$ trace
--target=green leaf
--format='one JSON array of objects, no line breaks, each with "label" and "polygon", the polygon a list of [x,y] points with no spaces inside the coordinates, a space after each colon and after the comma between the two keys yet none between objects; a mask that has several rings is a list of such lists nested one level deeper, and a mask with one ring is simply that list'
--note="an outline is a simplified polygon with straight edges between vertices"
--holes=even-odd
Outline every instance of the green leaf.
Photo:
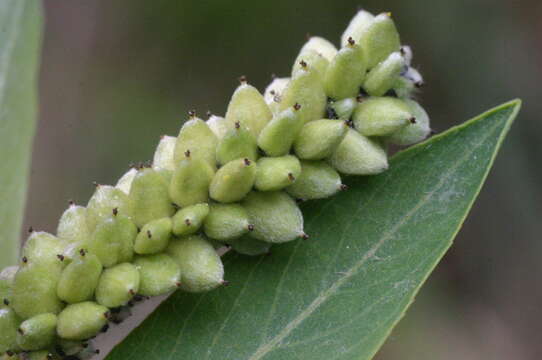
[{"label": "green leaf", "polygon": [[15,264],[18,256],[20,233],[27,189],[27,182],[31,153],[31,148],[37,113],[37,75],[41,36],[41,0],[1,0],[0,5],[0,152],[2,159],[0,163],[0,240],[0,269],[6,266]]},{"label": "green leaf", "polygon": [[520,107],[520,100],[505,104],[393,157],[390,170],[378,176],[347,179],[350,190],[325,201],[307,203],[303,210],[306,216],[306,230],[312,237],[308,240],[274,247],[271,256],[249,258],[232,254],[225,257],[227,279],[231,282],[230,286],[200,296],[177,292],[166,301],[110,355],[108,359],[247,359],[251,360],[266,359],[370,359],[380,347],[412,301],[416,293],[451,244],[481,188],[503,139]]}]

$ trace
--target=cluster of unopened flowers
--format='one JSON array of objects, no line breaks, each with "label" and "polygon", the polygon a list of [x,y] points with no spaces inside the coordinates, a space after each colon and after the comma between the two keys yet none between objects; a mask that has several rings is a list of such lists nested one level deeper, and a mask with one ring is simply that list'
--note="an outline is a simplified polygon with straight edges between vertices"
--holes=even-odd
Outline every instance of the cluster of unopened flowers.
[{"label": "cluster of unopened flowers", "polygon": [[430,132],[428,116],[421,106],[411,98],[423,81],[420,74],[411,66],[412,52],[408,46],[401,46],[399,36],[390,14],[373,15],[361,9],[354,17],[342,36],[340,49],[321,37],[310,37],[295,60],[290,78],[273,78],[263,95],[243,77],[231,99],[224,117],[212,115],[204,122],[192,111],[177,137],[163,136],[158,145],[152,163],[131,168],[114,186],[98,185],[86,207],[71,204],[60,218],[56,235],[32,230],[24,246],[19,265],[6,268],[0,274],[0,353],[4,359],[28,359],[87,358],[96,352],[88,341],[107,328],[109,322],[119,321],[137,298],[161,295],[179,289],[189,292],[209,291],[225,283],[223,265],[215,248],[226,245],[244,255],[266,254],[272,245],[308,237],[303,231],[303,216],[295,201],[326,198],[345,188],[340,175],[375,175],[388,169],[387,144],[408,145],[424,140]]}]

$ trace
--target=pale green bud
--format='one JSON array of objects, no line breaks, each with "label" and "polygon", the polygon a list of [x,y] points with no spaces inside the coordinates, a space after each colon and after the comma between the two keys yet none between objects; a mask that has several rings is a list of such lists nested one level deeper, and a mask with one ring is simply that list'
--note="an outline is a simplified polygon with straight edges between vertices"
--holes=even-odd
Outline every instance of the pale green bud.
[{"label": "pale green bud", "polygon": [[353,98],[348,98],[337,101],[335,101],[330,104],[330,108],[332,109],[333,113],[338,119],[345,120],[349,120],[354,110],[358,103],[355,97],[351,97]]},{"label": "pale green bud", "polygon": [[373,21],[364,28],[359,37],[359,45],[363,48],[368,59],[367,64],[368,69],[371,69],[386,58],[393,52],[400,50],[400,41],[398,33],[390,13],[384,13],[375,17]]},{"label": "pale green bud", "polygon": [[380,173],[388,169],[388,164],[386,152],[380,144],[376,141],[363,136],[353,129],[349,129],[345,137],[339,146],[332,155],[329,160],[331,165],[338,171],[343,174],[352,175],[372,175]]},{"label": "pale green bud", "polygon": [[11,308],[7,307],[0,307],[0,354],[1,354],[7,351],[13,351],[18,350],[17,340],[16,342],[18,332],[17,331],[21,321],[17,315]]},{"label": "pale green bud", "polygon": [[294,77],[297,73],[305,71],[305,70],[302,64],[303,62],[311,65],[318,75],[320,81],[324,81],[323,80],[330,62],[329,60],[315,50],[305,49],[300,52],[296,59],[292,68],[292,77]]},{"label": "pale green bud", "polygon": [[143,227],[136,237],[134,247],[135,254],[152,254],[162,252],[167,246],[172,234],[172,219],[168,217],[164,218],[151,221],[143,226]]},{"label": "pale green bud", "polygon": [[337,53],[337,48],[331,42],[324,38],[316,36],[313,36],[305,43],[301,49],[300,53],[311,50],[316,52],[322,56],[329,61],[333,59]]},{"label": "pale green bud", "polygon": [[365,50],[352,39],[350,41],[346,46],[342,48],[330,63],[325,76],[324,83],[325,93],[334,100],[339,100],[357,96],[360,88],[365,78],[367,67]]},{"label": "pale green bud", "polygon": [[11,266],[3,269],[0,273],[0,308],[7,303],[9,304],[11,297],[11,290],[13,283],[14,278],[19,268],[18,266]]},{"label": "pale green bud", "polygon": [[288,154],[292,145],[302,128],[304,123],[303,119],[299,115],[299,111],[301,107],[299,104],[295,104],[292,108],[287,109],[274,116],[274,117],[261,132],[258,141],[258,146],[269,156],[282,156]]},{"label": "pale green bud", "polygon": [[214,169],[216,166],[216,147],[218,140],[214,133],[204,121],[196,117],[195,112],[191,111],[189,114],[191,119],[184,123],[177,138],[174,153],[174,159],[176,166],[185,159],[185,153],[189,150],[193,159],[201,159],[205,161]]},{"label": "pale green bud", "polygon": [[154,169],[166,169],[172,171],[175,169],[175,164],[174,155],[177,138],[170,136],[166,136],[162,136],[158,145],[155,151],[152,164]]},{"label": "pale green bud", "polygon": [[418,103],[412,100],[406,99],[404,100],[409,107],[411,112],[416,119],[415,123],[411,123],[392,134],[388,139],[392,143],[398,145],[410,145],[424,140],[431,132],[428,114],[426,112]]},{"label": "pale green bud", "polygon": [[178,265],[171,256],[161,253],[162,254],[157,254],[142,256],[136,256],[133,263],[140,273],[140,283],[139,294],[146,296],[156,296],[168,293],[174,290],[180,285],[181,277],[181,271]]},{"label": "pale green bud", "polygon": [[217,201],[225,203],[240,201],[250,190],[254,184],[256,177],[256,164],[248,159],[238,159],[228,163],[217,171],[212,181],[209,189],[211,198]]},{"label": "pale green bud", "polygon": [[234,123],[238,122],[251,132],[255,139],[257,138],[260,132],[271,119],[272,117],[272,113],[262,96],[257,89],[247,83],[245,77],[240,77],[241,85],[238,86],[233,95],[228,106],[225,118]]},{"label": "pale green bud", "polygon": [[93,302],[88,301],[69,305],[58,315],[57,332],[61,338],[71,340],[83,340],[91,338],[97,335],[104,327],[107,324],[109,312],[108,308]]},{"label": "pale green bud", "polygon": [[34,263],[38,262],[56,266],[64,266],[59,260],[58,255],[62,253],[65,245],[55,236],[46,232],[36,231],[32,231],[24,245],[22,251],[22,256]]},{"label": "pale green bud", "polygon": [[86,348],[90,347],[88,343],[82,341],[76,340],[70,340],[59,338],[57,338],[57,344],[62,351],[66,356],[72,356],[77,355],[83,351]]},{"label": "pale green bud", "polygon": [[214,175],[214,169],[206,162],[197,158],[192,158],[191,151],[187,150],[185,157],[179,164],[173,175],[169,189],[170,199],[176,204],[181,207],[189,206],[194,204],[207,202],[209,195],[209,186]]},{"label": "pale green bud", "polygon": [[335,150],[344,138],[349,127],[345,121],[341,120],[333,120],[323,119],[313,121],[305,124],[294,143],[294,150],[296,154],[300,159],[309,160],[320,160],[329,157]]},{"label": "pale green bud", "polygon": [[226,133],[230,130],[234,128],[235,122],[230,119],[226,119],[222,117],[212,114],[211,114],[206,122],[208,126],[215,135],[218,141],[223,138]]},{"label": "pale green bud", "polygon": [[234,128],[228,131],[218,143],[216,156],[219,164],[224,165],[231,161],[242,158],[246,158],[252,161],[256,161],[258,157],[258,151],[255,137],[243,126],[238,122],[236,122]]},{"label": "pale green bud", "polygon": [[133,205],[131,200],[126,193],[121,190],[111,186],[98,184],[94,193],[87,205],[87,225],[92,232],[100,222],[110,217],[113,209],[117,209],[120,213],[130,217],[132,216]]},{"label": "pale green bud", "polygon": [[46,314],[41,314],[28,319],[21,323],[18,329],[17,342],[20,348],[25,351],[40,350],[52,345],[56,334],[57,316],[54,314],[48,313]]},{"label": "pale green bud", "polygon": [[238,253],[245,255],[252,256],[256,256],[266,254],[268,254],[272,245],[271,243],[258,240],[252,238],[248,235],[246,235],[234,240],[229,243],[233,249]]},{"label": "pale green bud", "polygon": [[140,227],[153,220],[171,216],[174,214],[175,210],[169,197],[169,192],[168,185],[164,179],[159,173],[152,169],[144,168],[139,170],[132,183],[130,191],[130,198],[133,204],[133,220],[136,225]]},{"label": "pale green bud", "polygon": [[57,288],[57,294],[60,299],[68,303],[76,303],[92,299],[102,271],[102,265],[98,258],[93,253],[88,253],[82,248],[78,255],[62,272]]},{"label": "pale green bud", "polygon": [[172,220],[173,226],[173,233],[177,236],[184,236],[193,234],[197,232],[201,227],[205,219],[209,213],[209,205],[206,203],[202,203],[193,205],[180,209],[174,216]]},{"label": "pale green bud", "polygon": [[406,65],[405,60],[399,52],[393,52],[390,56],[380,63],[378,64],[368,73],[363,86],[367,93],[372,96],[381,96],[387,93],[395,84],[401,73],[404,69]]},{"label": "pale green bud", "polygon": [[274,191],[279,190],[291,185],[301,173],[301,166],[297,157],[291,155],[287,155],[282,157],[264,157],[259,160],[257,164],[257,172],[254,187],[261,191]]},{"label": "pale green bud", "polygon": [[245,209],[239,204],[211,204],[209,213],[204,222],[203,227],[204,233],[210,238],[221,241],[229,241],[238,237],[249,231],[253,230],[253,226],[249,223],[248,215]]},{"label": "pale green bud", "polygon": [[117,213],[114,209],[113,216],[107,219],[98,225],[91,240],[88,245],[89,252],[96,255],[104,267],[110,267],[120,262],[131,261],[133,254],[134,241],[137,234],[137,227],[129,218]]},{"label": "pale green bud", "polygon": [[317,71],[314,71],[311,64],[303,62],[302,67],[291,80],[282,95],[279,108],[281,112],[298,104],[302,107],[298,110],[298,115],[304,123],[324,117],[327,101],[327,97],[324,91],[323,85],[318,75]]},{"label": "pale green bud", "polygon": [[360,40],[362,35],[366,28],[373,22],[375,17],[369,12],[361,9],[352,19],[344,32],[341,37],[341,47],[345,47],[348,43],[348,39],[351,38],[358,43]]},{"label": "pale green bud", "polygon": [[332,196],[340,190],[345,189],[345,186],[342,184],[340,176],[332,167],[325,162],[321,161],[301,161],[302,172],[294,184],[286,188],[286,191],[293,197],[298,199],[309,200],[325,198]]},{"label": "pale green bud", "polygon": [[29,261],[25,263],[23,257],[23,262],[15,276],[12,287],[12,293],[10,305],[21,318],[27,319],[39,314],[48,313],[58,314],[64,306],[57,295],[57,287],[61,274],[61,267],[55,266],[42,262],[35,262]]},{"label": "pale green bud", "polygon": [[255,226],[250,236],[258,240],[274,243],[281,243],[301,238],[308,237],[303,231],[303,216],[295,201],[287,194],[281,191],[273,192],[261,192],[253,191],[246,197],[242,203],[249,215],[250,222]]},{"label": "pale green bud", "polygon": [[122,263],[105,270],[100,278],[96,291],[96,301],[100,304],[109,308],[114,308],[126,305],[139,290],[140,284],[140,274],[136,266],[130,263]]},{"label": "pale green bud", "polygon": [[122,191],[126,194],[129,194],[132,182],[136,175],[138,171],[134,168],[130,168],[126,173],[122,175],[115,186],[115,188],[116,188]]},{"label": "pale green bud", "polygon": [[57,229],[57,237],[63,240],[70,242],[87,241],[91,235],[91,232],[87,224],[87,209],[84,207],[75,205],[74,203],[70,203],[69,207],[62,215],[59,221]]},{"label": "pale green bud", "polygon": [[355,129],[365,136],[387,136],[404,127],[410,123],[414,123],[416,120],[407,104],[401,99],[390,97],[371,97],[359,103],[355,110],[352,118]]},{"label": "pale green bud", "polygon": [[416,91],[416,87],[414,83],[409,79],[403,76],[399,76],[395,81],[393,88],[398,98],[408,98],[412,96],[415,92]]},{"label": "pale green bud", "polygon": [[222,261],[211,244],[201,236],[195,235],[182,238],[171,242],[168,248],[168,252],[173,258],[181,269],[181,281],[180,288],[185,291],[197,293],[211,290],[224,283],[223,277],[224,271]]}]

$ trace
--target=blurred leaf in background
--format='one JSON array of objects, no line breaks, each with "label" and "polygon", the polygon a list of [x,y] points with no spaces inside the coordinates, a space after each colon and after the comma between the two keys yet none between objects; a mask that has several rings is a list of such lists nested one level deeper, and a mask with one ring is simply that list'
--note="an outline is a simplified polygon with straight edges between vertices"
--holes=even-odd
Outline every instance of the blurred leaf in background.
[{"label": "blurred leaf in background", "polygon": [[41,2],[32,0],[2,0],[0,6],[0,173],[0,268],[16,264],[19,250],[21,227],[27,191],[27,181],[30,165],[32,140],[34,135],[37,112],[37,76],[41,39],[42,18],[41,13]]}]

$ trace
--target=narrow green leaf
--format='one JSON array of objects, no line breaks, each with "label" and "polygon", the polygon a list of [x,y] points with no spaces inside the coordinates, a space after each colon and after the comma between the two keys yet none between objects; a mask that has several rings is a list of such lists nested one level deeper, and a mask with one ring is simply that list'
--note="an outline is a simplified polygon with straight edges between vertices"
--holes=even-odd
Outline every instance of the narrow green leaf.
[{"label": "narrow green leaf", "polygon": [[31,148],[37,112],[37,77],[38,63],[41,40],[41,0],[1,0],[0,5],[0,153],[2,160],[0,164],[0,226],[0,268],[16,263],[19,249],[20,228],[21,226],[27,189],[27,180],[31,155]]},{"label": "narrow green leaf", "polygon": [[119,346],[110,354],[109,359],[247,359],[252,360],[267,359],[371,359],[414,298],[416,293],[451,244],[481,188],[503,139],[520,107],[520,101],[516,100],[503,105],[393,157],[390,170],[379,176],[348,179],[350,190],[325,201],[307,203],[304,209],[310,239],[275,247],[271,256],[249,258],[232,254],[225,257],[229,286],[200,296],[178,292],[172,296]]}]

